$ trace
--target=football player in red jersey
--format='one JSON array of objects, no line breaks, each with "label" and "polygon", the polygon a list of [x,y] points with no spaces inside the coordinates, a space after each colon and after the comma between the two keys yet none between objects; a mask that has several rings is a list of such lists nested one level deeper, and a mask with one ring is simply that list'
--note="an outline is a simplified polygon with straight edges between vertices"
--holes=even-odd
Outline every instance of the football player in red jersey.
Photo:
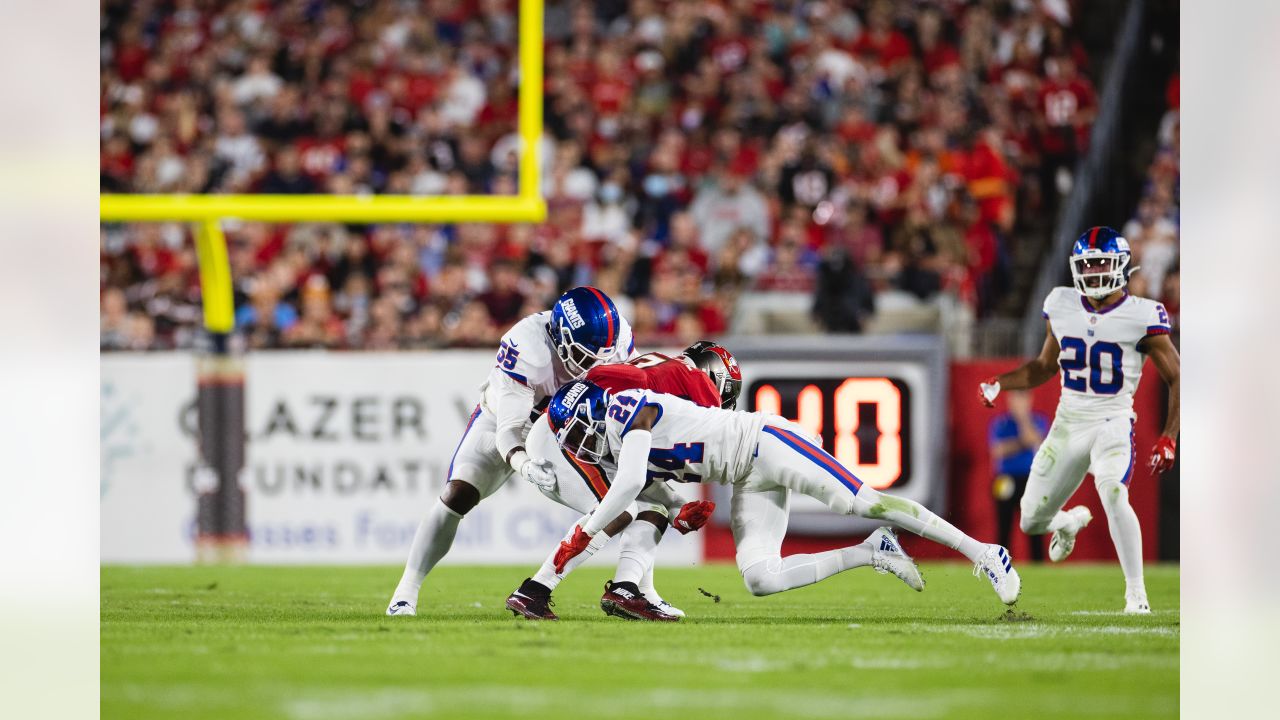
[{"label": "football player in red jersey", "polygon": [[[505,605],[516,614],[533,619],[557,619],[550,609],[552,591],[569,572],[615,535],[622,533],[619,568],[631,564],[630,570],[641,577],[640,583],[608,583],[601,607],[613,608],[614,614],[633,619],[675,621],[685,614],[661,598],[653,587],[653,558],[670,516],[672,525],[683,534],[703,527],[715,505],[706,501],[687,502],[663,483],[652,483],[638,501],[606,527],[598,544],[566,564],[557,564],[553,552],[535,575],[509,596]],[[735,408],[741,388],[741,373],[735,357],[724,348],[710,341],[699,341],[674,358],[656,352],[645,354],[624,363],[597,366],[588,371],[588,379],[613,393],[631,389],[645,389],[680,397],[706,407]],[[552,461],[556,471],[556,485],[540,490],[549,497],[588,515],[607,491],[613,468],[609,460],[589,464],[559,448],[543,414],[535,423],[527,443],[530,452]]]}]

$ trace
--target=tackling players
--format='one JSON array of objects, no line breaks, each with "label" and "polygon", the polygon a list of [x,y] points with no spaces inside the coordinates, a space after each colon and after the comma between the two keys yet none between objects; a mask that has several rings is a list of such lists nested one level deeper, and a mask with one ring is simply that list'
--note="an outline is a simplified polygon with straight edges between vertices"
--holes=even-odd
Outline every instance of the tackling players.
[{"label": "tackling players", "polygon": [[1173,465],[1179,424],[1179,355],[1171,341],[1169,316],[1161,303],[1127,294],[1131,255],[1127,241],[1110,227],[1093,227],[1075,242],[1069,262],[1075,288],[1055,287],[1043,303],[1047,335],[1039,356],[1017,369],[980,384],[981,401],[990,408],[1000,391],[1036,387],[1061,372],[1062,391],[1056,415],[1047,437],[1035,456],[1021,505],[1021,529],[1032,536],[1051,532],[1049,559],[1060,562],[1072,552],[1077,534],[1093,519],[1086,506],[1061,509],[1082,482],[1086,472],[1092,472],[1126,581],[1125,613],[1150,613],[1144,582],[1140,525],[1127,497],[1135,463],[1133,399],[1146,358],[1150,358],[1169,387],[1168,418],[1147,463],[1154,474],[1163,472]]},{"label": "tackling players", "polygon": [[387,615],[414,615],[423,579],[451,547],[461,518],[483,499],[499,489],[514,472],[540,487],[555,481],[548,462],[532,460],[524,447],[532,409],[566,382],[581,377],[596,364],[629,360],[635,352],[631,329],[606,294],[593,287],[575,287],[560,297],[550,311],[535,313],[516,323],[502,338],[493,369],[481,388],[482,396],[469,421],[450,463],[445,491],[427,513],[416,532],[404,570],[386,611]]},{"label": "tackling players", "polygon": [[[633,619],[668,621],[684,617],[684,612],[662,599],[653,586],[653,561],[670,516],[673,526],[683,534],[701,528],[715,506],[709,502],[687,502],[663,482],[648,483],[633,503],[605,527],[593,543],[570,563],[557,568],[552,553],[533,577],[528,579],[505,601],[508,609],[529,619],[558,619],[550,609],[551,593],[574,568],[597,551],[610,538],[622,532],[619,566],[637,577],[637,591],[620,614]],[[742,379],[736,359],[724,348],[709,341],[699,341],[674,358],[652,352],[623,363],[599,365],[589,371],[585,379],[615,392],[630,389],[649,389],[684,398],[704,407],[736,407]],[[541,414],[527,438],[528,453],[536,459],[550,461],[556,478],[555,485],[540,488],[545,495],[588,516],[605,495],[616,468],[608,456],[596,462],[585,461],[559,447],[549,424],[549,415]],[[572,526],[564,539],[572,537]]]}]

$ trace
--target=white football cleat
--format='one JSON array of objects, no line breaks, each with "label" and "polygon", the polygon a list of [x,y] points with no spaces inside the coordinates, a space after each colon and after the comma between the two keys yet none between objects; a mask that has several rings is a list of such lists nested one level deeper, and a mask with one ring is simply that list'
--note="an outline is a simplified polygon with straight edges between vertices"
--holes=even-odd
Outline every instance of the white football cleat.
[{"label": "white football cleat", "polygon": [[1007,605],[1011,605],[1017,601],[1021,588],[1020,578],[1016,570],[1012,568],[1011,558],[1006,548],[990,543],[986,552],[974,566],[973,575],[985,574],[1000,600]]},{"label": "white football cleat", "polygon": [[416,606],[408,601],[402,600],[399,601],[393,600],[386,610],[386,616],[416,616]]},{"label": "white football cleat", "polygon": [[656,591],[652,589],[644,594],[645,599],[655,606],[665,614],[680,618],[684,618],[686,615],[684,611],[672,605],[657,594]]},{"label": "white football cleat", "polygon": [[880,574],[891,573],[913,589],[921,592],[924,588],[924,580],[914,561],[901,547],[893,530],[888,527],[879,527],[864,542],[869,545],[872,552],[872,567]]},{"label": "white football cleat", "polygon": [[1145,590],[1131,590],[1126,592],[1125,599],[1126,603],[1124,612],[1127,614],[1151,614],[1151,609],[1146,594]]},{"label": "white football cleat", "polygon": [[1067,510],[1066,514],[1070,516],[1071,522],[1065,527],[1054,532],[1050,540],[1048,554],[1051,562],[1060,562],[1069,556],[1073,550],[1077,534],[1092,521],[1091,511],[1083,505],[1079,505]]}]

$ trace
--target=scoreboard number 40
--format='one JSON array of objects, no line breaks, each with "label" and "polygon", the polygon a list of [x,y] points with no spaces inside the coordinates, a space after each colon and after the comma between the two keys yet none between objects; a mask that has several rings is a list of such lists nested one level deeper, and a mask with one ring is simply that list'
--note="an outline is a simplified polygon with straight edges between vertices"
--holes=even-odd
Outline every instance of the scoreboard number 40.
[{"label": "scoreboard number 40", "polygon": [[884,377],[847,377],[843,378],[813,378],[762,379],[752,383],[748,396],[753,411],[781,415],[797,423],[811,434],[822,439],[823,446],[864,482],[879,490],[909,482],[909,424],[906,420],[908,388],[901,380]]}]

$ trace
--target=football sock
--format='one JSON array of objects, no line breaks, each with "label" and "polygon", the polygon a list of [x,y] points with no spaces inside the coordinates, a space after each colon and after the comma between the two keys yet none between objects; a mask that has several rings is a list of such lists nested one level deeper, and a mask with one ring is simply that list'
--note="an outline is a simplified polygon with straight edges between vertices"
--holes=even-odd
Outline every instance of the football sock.
[{"label": "football sock", "polygon": [[815,554],[798,554],[785,557],[772,557],[752,565],[742,572],[747,587],[754,595],[767,595],[813,584],[840,572],[871,563],[872,549],[864,543],[859,545]]},{"label": "football sock", "polygon": [[405,600],[416,604],[421,586],[426,576],[436,564],[450,549],[462,516],[448,507],[437,498],[417,528],[401,579],[393,596],[393,602]]},{"label": "football sock", "polygon": [[[554,590],[562,580],[578,566],[594,554],[596,549],[589,545],[579,554],[568,561],[565,566],[563,573],[556,573],[554,558],[560,544],[558,544],[547,557],[532,579],[550,590]],[[563,537],[562,541],[570,540],[576,528],[584,522],[589,514],[575,523]]]},{"label": "football sock", "polygon": [[651,570],[658,543],[661,537],[653,523],[638,520],[631,523],[622,531],[618,565],[614,580],[619,583],[627,582],[639,585],[647,572]]},{"label": "football sock", "polygon": [[609,590],[624,590],[634,595],[640,595],[638,587],[635,583],[623,581],[624,582],[613,582]]},{"label": "football sock", "polygon": [[551,593],[549,588],[542,584],[531,578],[526,578],[519,588],[517,592],[528,597],[549,597]]},{"label": "football sock", "polygon": [[648,597],[660,597],[656,592],[653,581],[654,568],[657,546],[661,541],[664,528],[660,529],[645,520],[638,520],[630,524],[650,533],[653,538],[653,548],[648,556],[644,573],[638,584],[641,593]]},{"label": "football sock", "polygon": [[927,539],[958,551],[975,564],[986,552],[986,545],[970,537],[948,522],[915,501],[874,491],[864,487],[858,494],[859,499],[872,505],[871,511],[867,513],[865,503],[855,503],[855,508],[861,516],[882,519]]},{"label": "football sock", "polygon": [[1107,516],[1109,529],[1128,588],[1144,590],[1141,528],[1136,514],[1128,500],[1128,489],[1120,484],[1111,482],[1100,486],[1098,490]]}]

